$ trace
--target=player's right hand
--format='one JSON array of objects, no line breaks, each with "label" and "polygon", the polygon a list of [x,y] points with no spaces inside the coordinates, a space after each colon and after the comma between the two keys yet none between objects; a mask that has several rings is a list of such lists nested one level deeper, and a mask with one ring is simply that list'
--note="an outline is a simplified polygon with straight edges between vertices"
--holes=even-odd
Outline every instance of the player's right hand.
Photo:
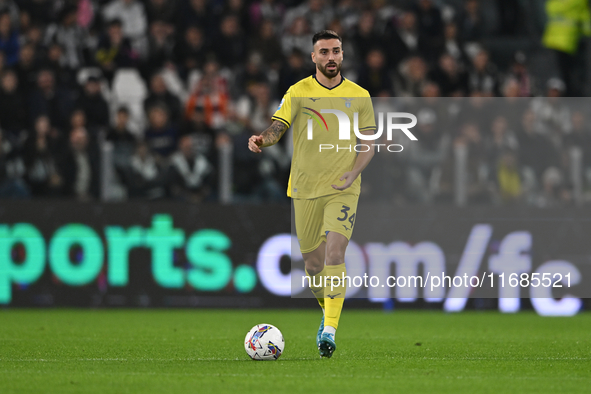
[{"label": "player's right hand", "polygon": [[251,151],[255,153],[260,153],[262,152],[260,148],[262,146],[263,142],[263,137],[259,135],[252,135],[249,139],[248,146],[250,150]]}]

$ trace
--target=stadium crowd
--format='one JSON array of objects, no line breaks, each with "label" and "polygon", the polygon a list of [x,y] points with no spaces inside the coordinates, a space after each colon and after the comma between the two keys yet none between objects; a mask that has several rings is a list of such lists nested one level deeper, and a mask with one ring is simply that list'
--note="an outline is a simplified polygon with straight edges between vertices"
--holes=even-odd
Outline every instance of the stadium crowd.
[{"label": "stadium crowd", "polygon": [[[378,155],[364,176],[367,193],[382,188],[398,203],[453,201],[453,166],[463,146],[467,151],[468,202],[508,203],[518,201],[543,206],[573,201],[569,154],[574,146],[582,149],[585,167],[591,168],[591,133],[583,110],[575,110],[556,99],[581,93],[569,74],[543,83],[530,72],[525,53],[515,52],[510,63],[499,68],[482,43],[485,37],[526,35],[525,13],[517,1],[491,0],[498,16],[492,23],[479,0],[420,0],[414,1],[302,0],[0,0],[0,198],[67,197],[85,200],[101,198],[105,146],[112,147],[112,161],[121,198],[171,198],[192,201],[219,200],[220,149],[231,147],[233,201],[283,201],[290,165],[290,138],[256,156],[247,150],[247,137],[264,130],[286,89],[315,70],[309,56],[312,33],[329,27],[344,37],[343,75],[367,89],[373,97],[425,98],[421,101],[400,100],[400,108],[415,108],[419,121],[417,143],[408,145],[404,155]],[[527,106],[513,106],[513,115],[486,116],[498,100],[491,97],[519,98],[536,96]],[[472,97],[458,102],[450,99],[434,102],[436,97]],[[451,116],[459,111],[472,116]]]}]

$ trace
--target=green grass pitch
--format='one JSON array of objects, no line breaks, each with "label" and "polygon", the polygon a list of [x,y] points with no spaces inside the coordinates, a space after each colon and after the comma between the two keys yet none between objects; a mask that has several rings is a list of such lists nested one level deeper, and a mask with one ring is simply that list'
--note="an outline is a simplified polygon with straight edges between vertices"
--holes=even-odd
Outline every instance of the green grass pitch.
[{"label": "green grass pitch", "polygon": [[[469,312],[450,314],[434,311],[397,311],[393,312],[344,310],[337,336],[338,349],[332,359],[319,359],[315,344],[315,335],[320,317],[320,311],[233,310],[0,310],[0,393],[236,393],[395,393],[558,393],[591,392],[591,313],[583,313],[571,318],[544,318],[529,312],[507,315],[496,312]],[[286,340],[285,352],[277,362],[256,362],[248,358],[242,345],[246,332],[256,323],[270,323],[280,328]]]}]

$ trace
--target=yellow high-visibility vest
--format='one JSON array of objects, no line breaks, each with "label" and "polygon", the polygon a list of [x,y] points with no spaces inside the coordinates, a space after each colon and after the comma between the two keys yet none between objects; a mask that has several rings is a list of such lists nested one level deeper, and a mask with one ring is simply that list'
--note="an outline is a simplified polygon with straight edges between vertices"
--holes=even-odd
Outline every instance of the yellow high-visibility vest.
[{"label": "yellow high-visibility vest", "polygon": [[576,54],[579,42],[582,36],[591,36],[591,15],[588,0],[546,0],[546,12],[548,19],[542,41],[543,45],[548,48],[564,52],[570,54]]}]

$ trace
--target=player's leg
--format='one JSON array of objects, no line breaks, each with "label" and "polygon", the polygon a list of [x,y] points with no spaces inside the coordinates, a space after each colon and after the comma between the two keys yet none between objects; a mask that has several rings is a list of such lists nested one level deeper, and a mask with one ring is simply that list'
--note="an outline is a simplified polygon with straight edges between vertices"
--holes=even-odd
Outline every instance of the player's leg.
[{"label": "player's leg", "polygon": [[317,299],[322,309],[324,310],[324,282],[323,277],[325,273],[325,267],[324,263],[325,259],[326,242],[321,242],[319,246],[313,251],[306,253],[302,253],[304,261],[306,273],[309,279],[310,287],[313,293]]},{"label": "player's leg", "polygon": [[328,286],[325,289],[325,332],[329,332],[334,335],[336,331],[340,317],[346,292],[346,282],[345,277],[347,276],[344,258],[346,249],[349,241],[343,234],[331,231],[327,234],[325,275],[331,278],[328,282]]},{"label": "player's leg", "polygon": [[326,243],[322,242],[314,251],[307,253],[302,253],[304,260],[306,273],[310,284],[310,288],[322,309],[323,315],[317,332],[316,339],[317,346],[319,345],[319,341],[324,330],[325,312],[325,299],[324,284],[325,268],[324,263],[325,257]]},{"label": "player's leg", "polygon": [[325,224],[324,229],[327,234],[325,275],[330,278],[325,289],[325,325],[321,339],[319,349],[322,357],[331,357],[336,347],[335,336],[338,326],[346,293],[347,283],[347,275],[345,263],[345,252],[352,233],[356,212],[358,196],[353,194],[344,193],[333,196],[325,207]]},{"label": "player's leg", "polygon": [[323,214],[324,204],[315,199],[293,199],[296,232],[303,258],[310,288],[322,309],[323,314],[317,334],[317,345],[324,328],[324,278],[326,239],[322,229],[324,219]]},{"label": "player's leg", "polygon": [[319,352],[322,357],[331,357],[336,348],[335,336],[343,305],[346,292],[346,269],[344,259],[345,251],[348,244],[348,239],[343,235],[339,233],[330,231],[327,235],[325,274],[329,279],[325,288],[325,310],[324,327],[323,332],[318,341]]}]

